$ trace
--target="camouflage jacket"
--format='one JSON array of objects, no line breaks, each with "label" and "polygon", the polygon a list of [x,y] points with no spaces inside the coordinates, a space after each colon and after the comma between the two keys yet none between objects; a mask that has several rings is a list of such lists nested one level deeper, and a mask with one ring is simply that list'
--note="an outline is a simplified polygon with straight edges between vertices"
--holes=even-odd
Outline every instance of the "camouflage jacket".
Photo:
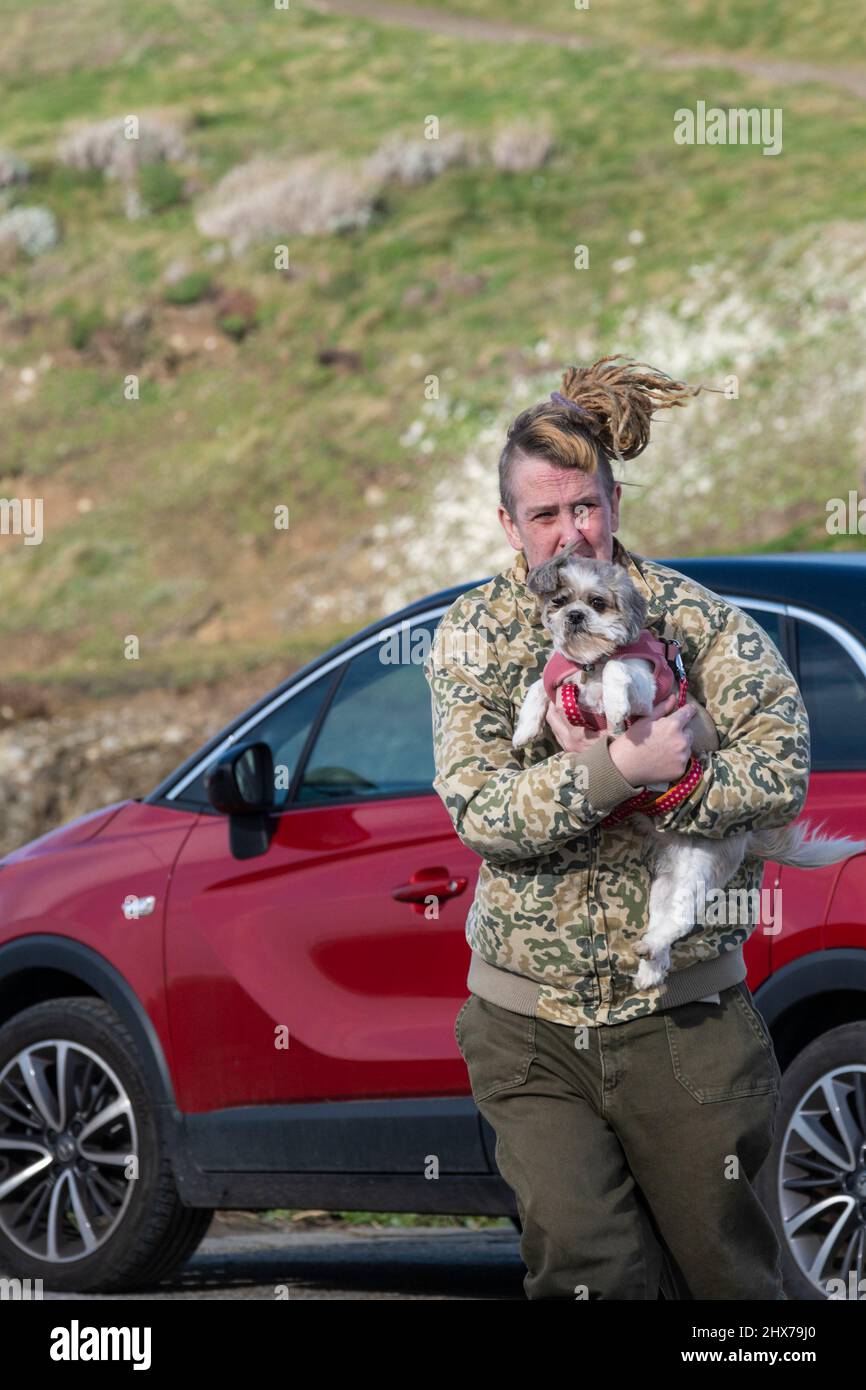
[{"label": "camouflage jacket", "polygon": [[[472,950],[468,989],[504,1007],[571,1026],[613,1024],[707,995],[746,977],[742,946],[760,920],[755,910],[764,862],[748,855],[725,887],[725,900],[748,904],[740,915],[727,911],[724,925],[710,925],[711,912],[671,948],[671,970],[664,985],[638,991],[632,978],[640,960],[633,947],[645,929],[650,882],[649,841],[627,819],[607,828],[600,825],[613,808],[638,791],[621,774],[607,751],[612,735],[604,734],[579,753],[562,750],[552,730],[517,752],[510,745],[517,714],[530,685],[540,677],[552,647],[525,581],[528,563],[522,550],[508,569],[460,596],[442,617],[423,669],[431,689],[436,789],[462,842],[481,857],[476,892],[466,920],[466,938]],[[809,719],[793,675],[766,632],[742,610],[673,569],[627,551],[614,536],[613,560],[623,563],[648,602],[646,625],[660,637],[678,639],[691,693],[705,706],[718,732],[718,751],[702,754],[703,777],[690,797],[654,820],[658,826],[716,838],[754,827],[779,827],[798,817],[807,795],[810,759]]]}]

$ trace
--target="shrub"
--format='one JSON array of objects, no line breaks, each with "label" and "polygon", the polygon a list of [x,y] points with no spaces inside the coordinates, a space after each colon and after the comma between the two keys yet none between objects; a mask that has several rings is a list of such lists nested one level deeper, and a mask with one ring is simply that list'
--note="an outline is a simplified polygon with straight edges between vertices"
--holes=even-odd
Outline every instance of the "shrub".
[{"label": "shrub", "polygon": [[72,305],[68,311],[68,339],[71,346],[78,350],[82,350],[87,346],[94,331],[104,326],[105,320],[102,309],[98,305],[83,309]]},{"label": "shrub", "polygon": [[140,116],[137,140],[126,137],[126,116],[81,125],[60,140],[56,155],[63,165],[81,170],[99,169],[106,178],[128,177],[138,166],[184,158],[185,151],[183,138],[179,128],[161,116],[151,114]]},{"label": "shrub", "polygon": [[494,135],[490,143],[490,158],[496,168],[504,171],[517,172],[537,169],[545,163],[556,143],[547,125],[523,121],[518,121],[500,128]]},{"label": "shrub", "polygon": [[30,176],[30,167],[26,162],[8,150],[2,149],[0,153],[0,188],[4,188],[14,184],[26,182]]},{"label": "shrub", "polygon": [[35,257],[52,248],[61,239],[55,215],[48,209],[40,206],[17,206],[0,216],[0,245],[14,245],[31,257]]},{"label": "shrub", "polygon": [[247,291],[242,289],[223,290],[218,298],[215,307],[215,315],[218,326],[228,336],[240,340],[257,324],[258,306],[256,299]]},{"label": "shrub", "polygon": [[364,225],[369,221],[376,189],[369,178],[323,155],[310,155],[285,165],[261,156],[228,172],[197,211],[195,224],[205,237],[228,239],[235,255],[263,238],[340,231]]},{"label": "shrub", "polygon": [[229,314],[218,320],[219,328],[228,336],[239,341],[246,335],[250,328],[248,321],[241,314]]},{"label": "shrub", "polygon": [[158,213],[184,201],[184,179],[180,173],[165,163],[141,164],[139,171],[139,192],[144,203],[151,212]]},{"label": "shrub", "polygon": [[433,179],[449,167],[477,161],[478,152],[461,132],[454,132],[438,139],[408,139],[396,133],[387,137],[365,163],[368,174],[377,182],[395,181],[407,185],[418,185]]},{"label": "shrub", "polygon": [[207,295],[211,288],[211,277],[206,271],[196,271],[183,276],[176,281],[166,286],[164,296],[166,302],[178,305],[192,304],[200,301]]}]

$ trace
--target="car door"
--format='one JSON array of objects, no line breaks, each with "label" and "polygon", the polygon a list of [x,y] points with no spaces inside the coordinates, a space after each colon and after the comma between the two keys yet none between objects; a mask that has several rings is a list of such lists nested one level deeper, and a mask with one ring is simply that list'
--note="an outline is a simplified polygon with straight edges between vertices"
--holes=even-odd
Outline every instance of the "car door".
[{"label": "car door", "polygon": [[458,841],[441,800],[433,791],[431,702],[422,664],[439,615],[414,623],[397,661],[385,632],[367,640],[336,670],[287,699],[243,737],[267,742],[274,758],[278,809],[275,832],[265,854],[239,861],[230,854],[227,818],[203,809],[176,864],[169,903],[166,950],[169,1007],[178,1071],[179,1104],[187,1112],[234,1106],[303,1101],[465,1094],[465,1068],[454,1042],[453,1023],[465,994],[469,954],[464,934],[465,915],[472,900],[479,859]]},{"label": "car door", "polygon": [[[745,944],[744,951],[750,988],[757,989],[770,974],[773,962],[772,947],[785,930],[785,899],[783,887],[783,867],[774,861],[765,861],[761,883],[759,924]],[[782,605],[768,601],[737,598],[735,603],[764,630],[789,666],[793,667],[792,626]]]},{"label": "car door", "polygon": [[[795,621],[796,671],[810,721],[812,773],[804,815],[825,834],[866,839],[866,651],[852,634],[819,615],[799,610]],[[824,869],[784,868],[784,893],[804,935],[795,955],[810,947],[863,946],[863,855]]]}]

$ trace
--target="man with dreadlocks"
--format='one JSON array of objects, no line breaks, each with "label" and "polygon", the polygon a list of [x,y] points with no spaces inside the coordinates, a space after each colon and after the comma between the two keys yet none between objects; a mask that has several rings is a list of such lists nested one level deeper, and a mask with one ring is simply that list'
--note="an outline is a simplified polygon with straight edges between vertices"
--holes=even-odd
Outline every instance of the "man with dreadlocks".
[{"label": "man with dreadlocks", "polygon": [[[726,887],[728,902],[749,902],[749,921],[703,922],[671,946],[670,971],[662,984],[636,989],[637,945],[646,927],[650,882],[646,840],[625,817],[611,814],[651,784],[678,784],[697,756],[702,775],[653,820],[659,827],[712,837],[791,822],[803,807],[809,782],[809,721],[793,676],[770,638],[748,615],[668,566],[629,552],[618,540],[621,489],[609,461],[635,458],[647,447],[654,410],[678,406],[700,391],[643,364],[615,365],[615,354],[564,373],[561,392],[521,413],[510,427],[499,464],[501,524],[517,556],[509,568],[455,600],[439,625],[425,668],[432,695],[436,787],[461,841],[481,857],[477,887],[465,927],[471,953],[467,999],[455,1021],[455,1037],[467,1066],[473,1099],[496,1133],[496,1164],[517,1198],[527,1298],[656,1299],[784,1299],[778,1239],[753,1184],[772,1144],[781,1078],[771,1039],[748,990],[743,950],[762,877],[762,860],[747,857]],[[526,573],[573,542],[576,554],[622,564],[648,604],[646,625],[658,638],[678,640],[690,690],[704,709],[676,708],[673,694],[618,735],[573,726],[562,712],[561,689],[543,737],[515,751],[511,736],[528,689],[541,676],[551,648]]]}]

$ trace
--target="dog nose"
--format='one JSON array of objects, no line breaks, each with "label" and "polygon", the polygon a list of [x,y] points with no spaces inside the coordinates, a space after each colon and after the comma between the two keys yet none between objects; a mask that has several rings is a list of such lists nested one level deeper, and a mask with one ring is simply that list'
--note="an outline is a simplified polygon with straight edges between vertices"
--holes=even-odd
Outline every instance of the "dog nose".
[{"label": "dog nose", "polygon": [[576,628],[583,626],[585,619],[584,614],[578,611],[568,614],[568,622],[571,627]]}]

